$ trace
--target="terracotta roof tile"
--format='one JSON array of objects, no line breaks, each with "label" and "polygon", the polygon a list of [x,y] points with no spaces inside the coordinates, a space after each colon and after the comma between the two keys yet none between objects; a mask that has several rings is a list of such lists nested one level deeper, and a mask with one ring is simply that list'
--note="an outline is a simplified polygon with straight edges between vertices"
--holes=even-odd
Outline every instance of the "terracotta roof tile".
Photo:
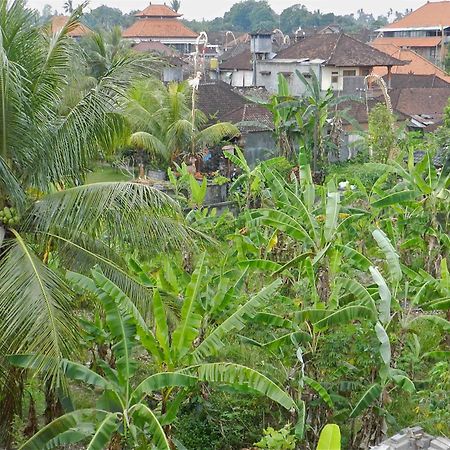
[{"label": "terracotta roof tile", "polygon": [[[66,24],[69,18],[68,16],[59,15],[51,17],[51,32],[56,33],[60,31]],[[68,32],[68,35],[72,37],[81,37],[87,35],[92,31],[85,25],[80,22],[74,29]]]},{"label": "terracotta roof tile", "polygon": [[[382,38],[384,39],[379,39],[371,43],[372,46],[398,59],[408,62],[408,64],[403,66],[397,66],[392,69],[392,74],[405,74],[428,75],[434,75],[450,83],[450,77],[441,69],[422,56],[412,50],[401,48],[383,40],[391,38]],[[387,69],[379,67],[372,70],[378,75],[383,76],[387,73]]]},{"label": "terracotta roof tile", "polygon": [[403,65],[404,62],[390,56],[345,34],[331,33],[333,34],[319,34],[305,38],[278,53],[276,58],[285,59],[299,59],[304,58],[324,60],[326,65],[348,67],[367,66],[365,67]]},{"label": "terracotta roof tile", "polygon": [[381,37],[376,39],[371,43],[376,44],[390,44],[395,45],[399,47],[435,47],[439,45],[442,41],[442,37],[438,36],[433,36],[431,37]]},{"label": "terracotta roof tile", "polygon": [[159,19],[144,18],[136,20],[136,22],[123,32],[123,37],[128,38],[149,38],[153,39],[164,38],[196,38],[198,34],[189,29],[181,22],[175,19]]},{"label": "terracotta roof tile", "polygon": [[441,26],[446,27],[450,27],[450,1],[440,1],[436,2],[428,2],[416,10],[407,15],[401,19],[385,26],[381,30],[385,29],[408,28],[424,28],[429,27],[440,28]]},{"label": "terracotta roof tile", "polygon": [[181,17],[183,14],[179,14],[164,4],[150,4],[148,7],[134,15],[137,17],[150,17],[159,18],[163,17],[167,18],[174,17]]}]

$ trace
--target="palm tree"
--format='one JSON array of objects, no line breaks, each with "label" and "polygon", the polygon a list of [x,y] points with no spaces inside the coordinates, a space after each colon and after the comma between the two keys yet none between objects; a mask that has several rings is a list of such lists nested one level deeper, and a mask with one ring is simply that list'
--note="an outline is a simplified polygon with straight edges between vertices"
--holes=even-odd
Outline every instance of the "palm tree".
[{"label": "palm tree", "polygon": [[58,364],[61,358],[73,356],[78,347],[77,324],[72,312],[73,294],[64,280],[65,270],[85,270],[97,263],[119,283],[132,288],[134,299],[139,298],[145,288],[128,276],[120,249],[142,249],[146,254],[186,239],[186,231],[181,223],[179,207],[167,196],[146,186],[133,183],[103,183],[92,185],[82,185],[90,160],[103,148],[107,148],[124,133],[125,126],[121,106],[135,69],[135,56],[119,58],[89,89],[82,90],[68,102],[62,97],[71,86],[73,66],[78,66],[82,72],[85,61],[77,58],[76,44],[67,34],[78,25],[81,8],[77,8],[62,30],[53,36],[48,36],[36,25],[33,11],[26,8],[24,0],[17,0],[11,3],[1,0],[0,29],[0,55],[2,62],[0,74],[0,205],[2,216],[0,227],[0,356],[25,352],[50,357],[55,364],[45,365],[45,375],[54,385],[60,381]]},{"label": "palm tree", "polygon": [[192,111],[190,106],[191,98],[191,93],[188,83],[171,83],[167,87],[158,81],[143,81],[134,85],[129,95],[130,100],[127,106],[127,116],[134,132],[129,139],[133,146],[147,151],[156,158],[161,158],[166,161],[174,161],[179,158],[185,158],[189,156],[199,157],[207,146],[216,145],[225,139],[229,139],[237,136],[241,133],[233,124],[220,122],[207,127],[208,118],[200,111],[195,109]]},{"label": "palm tree", "polygon": [[172,0],[170,6],[173,11],[178,12],[181,6],[181,1],[179,0]]},{"label": "palm tree", "polygon": [[115,26],[108,32],[101,31],[90,33],[81,41],[81,45],[86,54],[90,74],[97,79],[105,75],[120,59],[131,55],[131,47],[130,43],[122,38],[122,32],[120,26]]}]

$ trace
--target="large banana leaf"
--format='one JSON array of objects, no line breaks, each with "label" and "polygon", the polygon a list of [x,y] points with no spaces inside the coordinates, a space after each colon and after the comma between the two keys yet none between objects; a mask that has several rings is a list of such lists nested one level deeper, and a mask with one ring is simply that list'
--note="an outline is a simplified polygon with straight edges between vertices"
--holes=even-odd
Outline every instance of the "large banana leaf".
[{"label": "large banana leaf", "polygon": [[320,435],[318,445],[316,450],[341,450],[341,435],[340,430],[338,425],[332,424],[327,424],[323,429]]},{"label": "large banana leaf", "polygon": [[178,372],[162,372],[150,376],[141,382],[132,393],[132,400],[136,401],[145,395],[154,391],[158,391],[168,387],[190,387],[196,384],[197,380],[195,376],[185,374]]},{"label": "large banana leaf", "polygon": [[263,347],[267,348],[272,351],[276,351],[280,349],[282,345],[288,343],[297,347],[301,344],[303,344],[312,340],[311,336],[307,333],[302,331],[294,331],[283,335],[273,340],[263,344]]},{"label": "large banana leaf", "polygon": [[155,332],[156,337],[163,352],[166,364],[171,365],[170,342],[169,331],[165,309],[163,304],[161,298],[159,291],[155,288],[153,296],[153,311],[156,331]]},{"label": "large banana leaf", "polygon": [[355,297],[362,305],[367,307],[371,309],[375,319],[378,313],[375,302],[370,294],[364,286],[362,286],[357,280],[346,278],[340,277],[336,280],[343,289],[348,291],[355,296]]},{"label": "large banana leaf", "polygon": [[375,331],[378,339],[380,343],[380,354],[383,361],[386,366],[389,367],[391,359],[391,350],[390,341],[388,336],[383,326],[378,322],[377,322],[375,326]]},{"label": "large banana leaf", "polygon": [[380,300],[378,305],[379,317],[380,322],[385,325],[389,322],[391,315],[391,293],[384,279],[378,269],[374,267],[370,267],[369,269],[373,279],[378,286],[379,290]]},{"label": "large banana leaf", "polygon": [[320,397],[328,407],[332,409],[334,407],[333,402],[330,395],[327,391],[320,383],[315,380],[306,376],[304,377],[303,378],[304,382],[312,388]]},{"label": "large banana leaf", "polygon": [[204,267],[205,254],[203,254],[198,263],[196,268],[186,289],[186,292],[181,312],[181,320],[178,326],[173,333],[173,340],[172,347],[174,359],[180,359],[187,354],[193,341],[197,336],[201,325],[202,317],[198,312],[199,304],[199,296]]},{"label": "large banana leaf", "polygon": [[241,385],[246,386],[268,397],[282,406],[286,409],[291,410],[296,410],[297,406],[293,399],[283,390],[270,379],[253,369],[241,365],[229,363],[212,363],[198,366],[194,369],[198,376],[199,380],[215,383],[234,385]]},{"label": "large banana leaf", "polygon": [[270,313],[262,312],[258,312],[252,321],[255,323],[261,323],[261,324],[274,326],[279,328],[292,329],[293,325],[292,321],[282,316]]},{"label": "large banana leaf", "polygon": [[[136,327],[136,331],[142,344],[147,348],[155,359],[159,362],[163,361],[163,356],[156,339],[152,331],[147,325],[139,310],[131,300],[119,287],[97,270],[93,270],[92,273],[94,279],[97,287],[96,293],[100,297],[113,299],[122,315],[128,318],[131,316]],[[81,279],[78,275],[77,279]]]},{"label": "large banana leaf", "polygon": [[325,221],[324,234],[325,242],[329,242],[332,238],[336,231],[337,226],[338,222],[338,218],[340,207],[340,194],[337,192],[330,192],[328,194],[326,206],[326,217]]},{"label": "large banana leaf", "polygon": [[[43,450],[50,441],[65,432],[71,430],[76,430],[79,424],[87,422],[91,422],[97,419],[103,420],[102,419],[109,414],[108,412],[94,409],[83,409],[68,413],[58,418],[43,428],[21,446],[18,450]],[[67,442],[70,443],[71,436],[67,435]]]},{"label": "large banana leaf", "polygon": [[256,259],[252,260],[247,260],[239,262],[239,266],[242,267],[255,269],[265,271],[275,272],[275,273],[279,271],[282,267],[280,264],[273,261],[260,259]]},{"label": "large banana leaf", "polygon": [[314,246],[314,242],[311,238],[308,233],[299,222],[287,214],[281,211],[268,209],[262,209],[257,211],[257,215],[253,222],[256,224],[260,224],[272,227],[287,234],[294,239],[304,243],[310,246]]},{"label": "large banana leaf", "polygon": [[[97,285],[98,289],[98,298],[102,301],[106,314],[106,322],[110,331],[114,341],[113,350],[116,357],[116,366],[118,370],[119,379],[127,383],[133,375],[136,364],[131,357],[132,350],[135,345],[136,328],[135,323],[131,315],[126,311],[121,311],[115,299],[114,295],[123,295],[123,293],[101,274],[93,269],[92,274],[93,278]],[[113,290],[108,289],[113,285]]]},{"label": "large banana leaf", "polygon": [[391,280],[391,281],[395,282],[399,282],[402,277],[402,273],[399,256],[389,239],[383,231],[379,229],[375,229],[372,234],[378,245],[385,255],[388,263],[388,268]]},{"label": "large banana leaf", "polygon": [[372,207],[382,208],[393,205],[401,204],[410,202],[415,200],[417,196],[417,192],[414,190],[406,190],[404,191],[391,193],[380,199],[372,202]]},{"label": "large banana leaf", "polygon": [[61,367],[64,374],[69,378],[75,380],[82,381],[92,386],[98,387],[104,389],[108,388],[108,382],[101,376],[97,373],[91,370],[85,366],[79,363],[72,362],[68,360],[63,360],[61,363]]},{"label": "large banana leaf", "polygon": [[150,438],[156,449],[157,450],[171,450],[169,443],[162,427],[160,423],[155,415],[146,405],[142,404],[137,404],[132,411],[132,415],[133,421],[141,430],[147,427],[150,434]]},{"label": "large banana leaf", "polygon": [[365,392],[356,405],[350,414],[350,418],[354,418],[360,415],[360,413],[372,405],[375,400],[380,397],[382,390],[381,386],[378,384],[374,384]]},{"label": "large banana leaf", "polygon": [[336,244],[335,247],[340,251],[355,265],[358,270],[364,271],[368,270],[373,263],[361,253],[347,245]]},{"label": "large banana leaf", "polygon": [[262,306],[269,299],[273,298],[274,294],[281,284],[281,280],[276,280],[268,286],[264,288],[243,305],[238,307],[236,311],[204,339],[202,343],[192,352],[192,358],[197,363],[203,360],[208,356],[216,352],[224,346],[223,339],[233,331],[239,331],[245,326],[246,320],[253,318],[257,313],[256,309]]},{"label": "large banana leaf", "polygon": [[86,450],[104,450],[111,439],[113,434],[116,430],[118,425],[118,413],[110,413],[104,418],[98,427],[93,437],[89,443]]},{"label": "large banana leaf", "polygon": [[363,318],[374,319],[373,312],[370,308],[364,306],[353,305],[341,308],[334,312],[328,311],[329,315],[318,321],[313,324],[320,328],[325,326],[338,325],[346,324],[354,320],[359,320]]}]

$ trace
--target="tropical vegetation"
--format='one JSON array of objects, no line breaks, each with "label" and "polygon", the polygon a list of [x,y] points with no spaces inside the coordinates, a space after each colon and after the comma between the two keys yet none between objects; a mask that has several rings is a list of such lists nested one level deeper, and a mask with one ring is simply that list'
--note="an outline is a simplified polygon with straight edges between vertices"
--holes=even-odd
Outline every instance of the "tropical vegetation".
[{"label": "tropical vegetation", "polygon": [[[159,62],[130,52],[117,33],[93,35],[80,43],[67,36],[81,18],[81,8],[75,9],[65,27],[52,36],[22,1],[1,1],[0,24],[0,368],[0,445],[8,449],[38,450],[60,448],[100,450],[138,449],[241,450],[245,448],[323,450],[370,448],[406,426],[418,425],[435,436],[449,436],[450,364],[448,346],[450,295],[449,251],[450,175],[448,110],[441,129],[425,137],[398,128],[387,109],[374,110],[368,132],[362,132],[359,157],[344,164],[330,162],[340,142],[335,138],[344,119],[331,92],[321,92],[314,76],[303,80],[307,91],[302,99],[291,98],[285,80],[280,77],[280,91],[266,105],[274,117],[275,158],[250,165],[245,150],[230,143],[240,132],[230,124],[209,125],[208,118],[196,108],[196,89],[184,83],[164,85],[154,79]],[[126,152],[144,154],[168,172],[169,180],[154,187],[145,177],[128,181],[88,182],[91,170],[121,159]],[[219,211],[205,202],[212,183],[188,170],[189,159],[202,160],[205,147],[220,153],[230,170],[227,176],[216,176],[214,185],[228,188],[228,209]]]}]

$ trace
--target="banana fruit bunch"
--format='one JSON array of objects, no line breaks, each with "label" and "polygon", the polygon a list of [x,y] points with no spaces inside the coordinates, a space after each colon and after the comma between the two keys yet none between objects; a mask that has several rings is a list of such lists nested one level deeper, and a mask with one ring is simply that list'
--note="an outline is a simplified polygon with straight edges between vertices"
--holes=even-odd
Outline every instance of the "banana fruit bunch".
[{"label": "banana fruit bunch", "polygon": [[18,224],[20,220],[20,218],[15,208],[4,207],[0,212],[0,223],[3,223],[3,225],[8,226],[14,226]]}]

